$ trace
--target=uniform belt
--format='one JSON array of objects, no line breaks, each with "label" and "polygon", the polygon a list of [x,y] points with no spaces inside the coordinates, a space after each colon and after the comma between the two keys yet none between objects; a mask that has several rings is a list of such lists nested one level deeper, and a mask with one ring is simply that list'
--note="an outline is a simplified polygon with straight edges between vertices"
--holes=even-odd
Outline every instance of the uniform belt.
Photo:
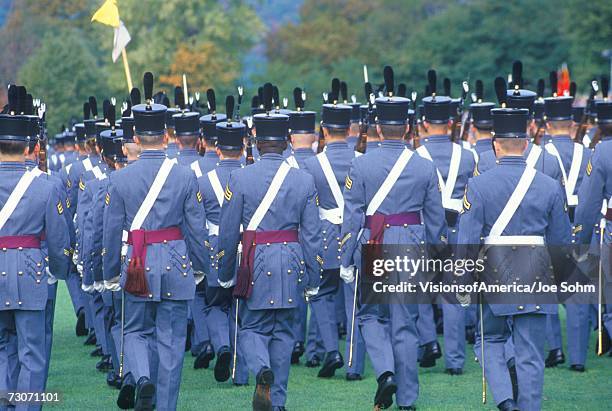
[{"label": "uniform belt", "polygon": [[501,236],[485,237],[484,242],[487,245],[545,245],[544,236],[516,235],[509,235],[507,236]]},{"label": "uniform belt", "polygon": [[0,248],[5,249],[13,249],[24,248],[41,249],[41,239],[39,235],[19,235],[17,236],[0,236]]},{"label": "uniform belt", "polygon": [[459,214],[456,210],[445,209],[445,216],[448,227],[454,228],[457,224]]},{"label": "uniform belt", "polygon": [[339,208],[327,209],[319,208],[319,213],[320,219],[329,221],[331,223],[337,225],[341,225],[343,221],[343,210]]},{"label": "uniform belt", "polygon": [[257,244],[287,243],[292,242],[298,242],[298,230],[262,231],[254,231],[248,230],[243,232],[242,237],[242,248],[243,253],[238,272],[236,287],[234,289],[234,296],[240,298],[249,298],[252,290],[252,279],[254,264],[255,250]]},{"label": "uniform belt", "polygon": [[135,246],[140,242],[145,245],[149,245],[166,241],[175,241],[184,239],[182,233],[179,227],[171,227],[157,230],[143,230],[141,229],[128,232],[128,244]]},{"label": "uniform belt", "polygon": [[605,213],[605,217],[608,221],[612,221],[612,208],[608,208],[606,214]]},{"label": "uniform belt", "polygon": [[369,244],[382,244],[384,237],[384,230],[390,226],[419,225],[421,222],[420,213],[416,212],[407,212],[403,213],[386,215],[381,213],[376,213],[371,216],[367,216],[365,222],[365,227],[370,229],[370,235]]},{"label": "uniform belt", "polygon": [[571,224],[572,223],[574,222],[575,212],[576,207],[568,205],[568,216],[570,220]]}]

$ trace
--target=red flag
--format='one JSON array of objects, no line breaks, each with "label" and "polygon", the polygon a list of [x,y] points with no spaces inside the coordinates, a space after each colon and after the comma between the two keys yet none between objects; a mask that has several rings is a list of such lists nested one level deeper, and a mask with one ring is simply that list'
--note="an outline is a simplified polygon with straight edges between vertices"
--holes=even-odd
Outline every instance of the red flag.
[{"label": "red flag", "polygon": [[557,96],[570,96],[570,74],[566,63],[563,63],[561,67],[558,71]]}]

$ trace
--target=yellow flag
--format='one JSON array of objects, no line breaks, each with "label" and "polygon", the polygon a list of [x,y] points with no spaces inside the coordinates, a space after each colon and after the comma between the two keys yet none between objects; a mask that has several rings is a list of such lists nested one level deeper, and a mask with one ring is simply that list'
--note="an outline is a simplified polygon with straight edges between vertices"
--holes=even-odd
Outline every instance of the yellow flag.
[{"label": "yellow flag", "polygon": [[120,26],[119,12],[117,7],[116,0],[106,0],[102,6],[98,9],[92,17],[91,21],[97,21],[103,24],[111,26],[116,28]]}]

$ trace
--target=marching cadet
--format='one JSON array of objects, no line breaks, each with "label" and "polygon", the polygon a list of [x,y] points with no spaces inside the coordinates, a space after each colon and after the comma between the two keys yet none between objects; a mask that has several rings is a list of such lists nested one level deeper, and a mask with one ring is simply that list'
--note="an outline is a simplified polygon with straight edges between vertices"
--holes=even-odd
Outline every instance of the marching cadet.
[{"label": "marching cadet", "polygon": [[[582,182],[591,153],[589,149],[574,141],[570,135],[573,96],[556,96],[556,72],[551,72],[551,85],[553,97],[544,98],[544,106],[547,135],[543,138],[547,141],[544,146],[547,152],[556,157],[563,176],[565,195],[570,223],[574,222],[575,209],[579,202],[578,189]],[[590,304],[580,304],[571,300],[566,302],[567,324],[567,343],[571,370],[580,372],[584,371],[590,333],[589,317],[590,311]],[[558,314],[548,318],[553,324],[553,328],[557,329],[556,347],[550,351],[545,363],[549,368],[564,363],[565,359],[561,346],[561,338],[559,318]]]},{"label": "marching cadet", "polygon": [[166,115],[165,119],[166,127],[166,133],[168,142],[166,149],[166,155],[172,159],[177,157],[179,150],[179,146],[177,143],[175,132],[175,125],[173,115],[180,113],[181,110],[179,106],[179,98],[183,101],[183,96],[179,94],[180,92],[180,87],[175,87],[175,99],[174,103],[175,107],[170,107],[169,101],[168,97],[164,95],[161,103],[167,107]]},{"label": "marching cadet", "polygon": [[[196,284],[203,280],[207,269],[204,259],[206,252],[204,245],[208,235],[200,228],[204,215],[196,180],[192,172],[176,165],[176,161],[166,157],[164,150],[167,140],[164,134],[166,107],[152,102],[153,76],[148,71],[144,76],[145,103],[132,107],[135,123],[135,140],[142,148],[139,160],[127,167],[111,174],[108,191],[105,197],[103,245],[104,249],[103,264],[105,284],[112,292],[120,286],[124,291],[124,346],[129,369],[136,382],[135,410],[176,409],[177,404],[186,338],[188,302],[194,297]],[[122,251],[122,233],[128,231],[124,255]],[[154,352],[149,356],[149,346],[155,346]]]},{"label": "marching cadet", "polygon": [[493,150],[492,137],[492,119],[490,110],[495,107],[495,104],[491,102],[483,101],[484,93],[484,86],[482,80],[477,80],[475,89],[476,99],[477,99],[475,103],[470,104],[470,109],[472,124],[472,130],[476,137],[476,141],[473,149],[476,154],[477,160],[484,152]]},{"label": "marching cadet", "polygon": [[[529,283],[540,276],[545,280],[550,276],[548,252],[540,245],[569,245],[571,229],[564,205],[564,198],[561,187],[558,183],[528,165],[523,155],[527,145],[527,124],[531,115],[528,109],[506,108],[506,93],[498,93],[502,109],[492,109],[494,137],[494,150],[499,162],[498,166],[472,179],[468,184],[463,203],[463,212],[459,225],[459,244],[479,247],[482,237],[485,245],[514,246],[500,250],[511,252],[528,252],[524,258],[505,259],[505,266],[497,265],[488,268],[494,272],[500,271],[521,272],[522,281]],[[541,405],[544,371],[544,354],[546,315],[553,312],[553,306],[529,300],[529,304],[502,304],[482,303],[480,310],[480,322],[484,328],[480,329],[475,350],[490,386],[495,402],[500,410],[539,410]],[[515,348],[515,364],[518,383],[518,398],[515,397],[511,375],[505,358],[506,342],[509,338],[513,340]],[[505,90],[505,81],[499,77],[495,83]],[[498,281],[509,281],[497,274]],[[525,267],[525,260],[532,261]],[[534,260],[530,256],[541,256]],[[540,255],[546,252],[546,258]]]},{"label": "marching cadet", "polygon": [[[375,127],[368,127],[367,133],[366,148],[366,152],[371,152],[381,146],[381,142],[380,137],[377,132]],[[371,125],[376,124],[377,112],[375,104],[370,111],[368,104],[360,105],[360,109],[362,122],[367,121]]]},{"label": "marching cadet", "polygon": [[321,277],[319,292],[309,300],[311,309],[323,342],[325,357],[318,374],[322,378],[334,377],[335,370],[344,366],[343,358],[339,351],[338,330],[336,315],[336,298],[339,282],[340,252],[340,232],[344,207],[342,184],[346,179],[351,162],[355,155],[346,142],[349,129],[352,110],[350,106],[337,103],[339,97],[333,89],[330,99],[331,103],[322,105],[322,127],[326,145],[325,151],[304,162],[305,170],[313,176],[319,197],[319,216],[321,220],[323,243],[322,257],[324,262]]},{"label": "marching cadet", "polygon": [[219,164],[212,170],[198,178],[198,182],[206,214],[209,239],[209,247],[211,256],[209,272],[206,281],[202,283],[203,289],[202,296],[204,305],[203,309],[210,333],[210,339],[217,358],[214,370],[215,379],[219,382],[227,381],[230,376],[230,365],[232,358],[230,347],[230,311],[232,303],[232,290],[220,287],[218,280],[218,268],[214,256],[216,252],[219,233],[220,215],[224,199],[224,188],[229,180],[231,172],[242,167],[240,161],[243,145],[243,136],[245,132],[245,126],[240,122],[232,122],[232,114],[234,110],[234,103],[233,96],[228,96],[226,104],[227,121],[216,123],[216,131],[217,141],[215,149],[219,158]]},{"label": "marching cadet", "polygon": [[[381,147],[354,159],[345,183],[344,198],[345,205],[341,239],[342,246],[340,276],[347,283],[355,282],[355,266],[361,264],[362,244],[386,244],[419,245],[423,242],[438,244],[446,238],[445,220],[435,167],[432,163],[409,150],[403,140],[407,130],[407,119],[410,100],[393,96],[393,86],[387,85],[387,96],[376,99],[377,115],[377,130],[382,140]],[[359,326],[377,377],[378,386],[374,400],[375,407],[388,408],[393,402],[393,396],[397,391],[397,402],[401,409],[413,409],[418,395],[418,378],[417,353],[419,344],[416,326],[417,306],[412,304],[394,303],[383,305],[363,303],[358,314]],[[358,285],[362,295],[365,284],[361,279]]]},{"label": "marching cadet", "polygon": [[[17,114],[24,112],[26,93],[25,87],[10,86],[8,93],[9,97],[8,114],[0,115],[0,217],[0,272],[6,285],[2,288],[0,315],[0,351],[3,377],[0,382],[0,390],[3,394],[2,402],[6,407],[9,403],[7,392],[43,392],[46,383],[47,339],[41,338],[40,331],[46,329],[46,308],[48,300],[50,273],[64,279],[69,269],[70,241],[62,196],[56,183],[28,170],[25,163],[25,157],[29,152],[28,141],[35,137],[31,118]],[[15,379],[9,378],[9,353],[12,349],[10,344],[15,344],[18,355]],[[27,409],[40,409],[40,404],[28,404]],[[41,243],[43,235],[48,250],[43,251]]]},{"label": "marching cadet", "polygon": [[257,132],[257,146],[262,159],[252,165],[232,172],[225,190],[223,207],[221,211],[218,243],[219,283],[224,287],[230,287],[234,282],[241,223],[245,228],[242,234],[242,253],[234,293],[242,307],[238,340],[249,369],[256,375],[256,386],[252,404],[254,410],[284,410],[292,349],[294,345],[294,320],[303,283],[306,295],[311,297],[317,293],[322,259],[317,253],[322,246],[320,224],[317,207],[317,194],[312,176],[303,171],[291,167],[281,156],[287,145],[288,119],[287,115],[272,113],[272,84],[266,83],[263,93],[266,113],[255,115],[253,119]]},{"label": "marching cadet", "polygon": [[[475,159],[472,152],[451,141],[449,133],[449,118],[452,119],[451,106],[451,99],[447,96],[436,96],[436,74],[434,70],[430,70],[429,75],[431,97],[424,98],[424,120],[421,126],[421,146],[417,148],[416,152],[423,157],[433,162],[437,170],[438,180],[442,194],[442,201],[445,212],[448,230],[448,244],[456,244],[458,223],[462,207],[462,197],[469,178],[473,176],[475,168]],[[462,375],[465,361],[465,328],[466,312],[465,308],[458,304],[454,304],[449,301],[442,301],[443,322],[445,349],[444,353],[446,372],[451,375]],[[425,346],[421,366],[435,364],[436,352],[440,350],[435,341]]]},{"label": "marching cadet", "polygon": [[192,167],[198,178],[207,173],[216,167],[219,160],[215,149],[215,145],[217,140],[216,128],[216,124],[226,120],[227,116],[221,113],[217,113],[216,108],[216,97],[213,89],[207,89],[207,97],[209,110],[209,114],[199,117],[200,124],[202,135],[202,139],[201,144],[204,144],[205,152],[203,158],[200,159],[197,164],[192,164]]},{"label": "marching cadet", "polygon": [[[612,164],[610,160],[612,151],[612,101],[607,99],[596,101],[595,108],[597,115],[597,126],[601,135],[601,142],[595,146],[593,154],[587,166],[585,176],[578,192],[579,202],[576,208],[575,219],[575,226],[581,244],[590,244],[591,240],[597,239],[597,243],[592,245],[598,250],[601,266],[598,275],[602,277],[599,283],[604,285],[604,289],[600,292],[606,297],[605,312],[603,316],[600,332],[601,347],[598,347],[598,354],[603,355],[610,351],[610,336],[612,336],[612,309],[610,284],[611,280],[610,265],[610,245],[612,241]],[[604,209],[601,204],[605,201]]]},{"label": "marching cadet", "polygon": [[181,88],[177,87],[174,93],[181,94],[177,97],[179,100],[179,113],[173,115],[173,120],[175,127],[175,137],[179,150],[177,156],[178,164],[188,167],[195,162],[197,163],[200,157],[197,151],[197,146],[200,140],[199,119],[199,113],[186,111],[185,106],[183,92]]},{"label": "marching cadet", "polygon": [[[312,146],[316,140],[315,127],[316,113],[312,111],[304,111],[305,95],[299,87],[294,89],[293,94],[296,110],[289,113],[289,126],[292,155],[285,160],[294,167],[304,169],[306,160],[315,156]],[[308,307],[305,298],[298,299],[299,313],[296,319],[295,330],[296,341],[292,353],[291,363],[295,364],[299,363],[299,359],[306,351],[305,340],[306,342],[307,316],[307,311]],[[311,349],[313,345],[320,343],[320,337],[318,334],[318,328],[315,321],[311,319],[311,334],[308,343]]]},{"label": "marching cadet", "polygon": [[359,139],[360,133],[361,112],[360,108],[362,103],[357,102],[356,96],[352,94],[350,103],[345,103],[352,107],[350,126],[349,130],[349,134],[347,138],[347,143],[350,148],[354,150],[357,143]]}]

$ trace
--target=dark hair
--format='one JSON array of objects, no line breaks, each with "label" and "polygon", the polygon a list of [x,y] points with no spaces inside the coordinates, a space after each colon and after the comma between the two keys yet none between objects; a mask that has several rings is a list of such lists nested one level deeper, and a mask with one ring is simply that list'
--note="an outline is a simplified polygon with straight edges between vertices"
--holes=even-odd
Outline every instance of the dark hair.
[{"label": "dark hair", "polygon": [[238,158],[240,155],[240,148],[237,148],[233,150],[223,149],[219,149],[222,154],[224,157],[233,158]]},{"label": "dark hair", "polygon": [[287,146],[287,141],[257,141],[257,148],[260,154],[265,154],[269,153],[278,154],[282,154],[286,150]]},{"label": "dark hair", "polygon": [[140,145],[144,147],[148,146],[152,146],[162,144],[164,138],[164,134],[158,134],[154,135],[136,135],[140,141]]},{"label": "dark hair", "polygon": [[406,132],[406,124],[399,125],[379,124],[381,132],[385,139],[401,139],[405,136]]},{"label": "dark hair", "polygon": [[28,143],[25,141],[0,141],[0,153],[7,155],[14,155],[23,154],[24,150],[28,147]]},{"label": "dark hair", "polygon": [[493,130],[493,126],[491,122],[491,124],[486,124],[478,123],[474,122],[473,125],[477,130],[485,132],[490,132]]},{"label": "dark hair", "polygon": [[189,134],[191,135],[187,135],[177,136],[177,140],[181,145],[182,146],[190,148],[195,148],[200,138],[198,134]]},{"label": "dark hair", "polygon": [[344,138],[348,135],[349,131],[349,128],[343,129],[332,128],[324,127],[327,131],[330,137],[335,138]]},{"label": "dark hair", "polygon": [[607,136],[612,136],[612,123],[599,123],[598,126],[600,128],[601,134],[602,137]]}]

